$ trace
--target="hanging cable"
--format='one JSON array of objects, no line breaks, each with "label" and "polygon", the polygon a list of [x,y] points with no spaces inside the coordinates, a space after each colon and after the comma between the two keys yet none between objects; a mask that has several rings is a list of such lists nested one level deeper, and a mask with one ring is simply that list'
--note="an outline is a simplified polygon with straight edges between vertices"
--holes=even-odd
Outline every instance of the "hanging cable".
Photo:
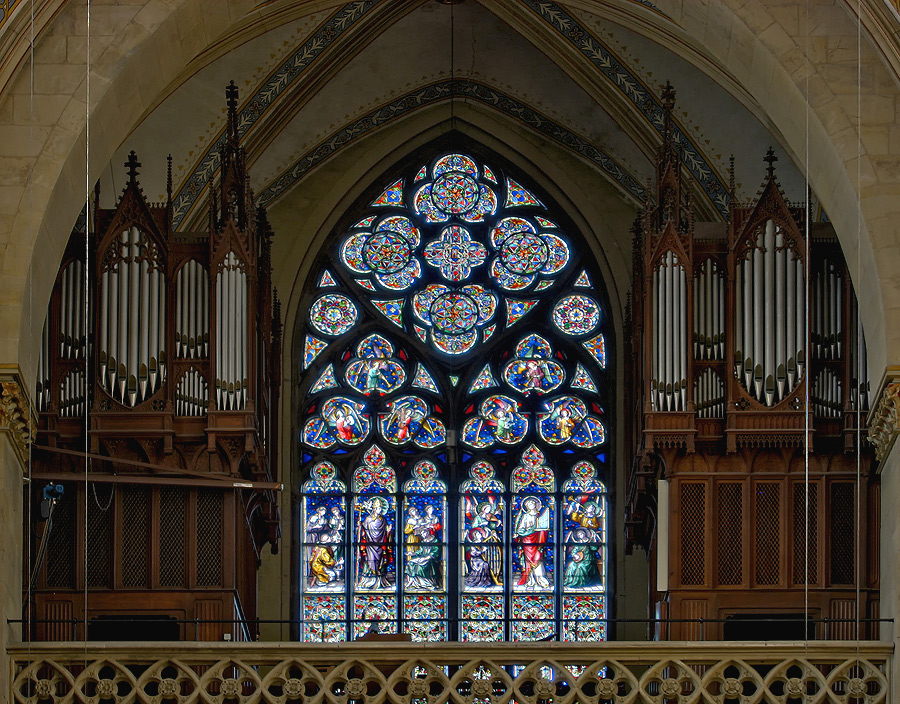
[{"label": "hanging cable", "polygon": [[[86,69],[85,140],[85,255],[84,296],[83,307],[85,326],[84,360],[85,368],[85,392],[90,388],[89,360],[90,316],[90,244],[92,219],[91,206],[90,157],[91,66],[91,0],[86,0],[86,50],[85,63]],[[89,501],[88,486],[90,459],[86,456],[90,450],[89,425],[89,404],[86,396],[84,414],[84,448],[86,455],[84,462],[84,479],[85,483],[84,498],[83,545],[83,605],[82,610],[83,630],[82,634],[86,652],[88,637],[88,531]]]}]

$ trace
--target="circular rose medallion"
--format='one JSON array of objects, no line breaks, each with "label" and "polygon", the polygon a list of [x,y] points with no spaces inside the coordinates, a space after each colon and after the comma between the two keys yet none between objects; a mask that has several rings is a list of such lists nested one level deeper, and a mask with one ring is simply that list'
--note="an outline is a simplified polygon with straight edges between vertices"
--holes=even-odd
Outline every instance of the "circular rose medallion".
[{"label": "circular rose medallion", "polygon": [[582,295],[570,295],[560,300],[554,307],[552,313],[552,319],[557,328],[563,332],[569,334],[577,335],[589,333],[597,326],[600,320],[600,307],[592,298]]},{"label": "circular rose medallion", "polygon": [[456,292],[448,292],[435,299],[431,306],[430,313],[432,324],[440,331],[446,334],[460,334],[472,329],[476,324],[478,317],[478,307],[474,299],[467,295]]},{"label": "circular rose medallion", "polygon": [[340,294],[326,294],[317,299],[310,308],[310,323],[321,333],[334,336],[347,332],[355,323],[358,316],[356,308],[350,299]]},{"label": "circular rose medallion", "polygon": [[411,249],[409,241],[401,234],[391,231],[378,231],[367,237],[362,249],[362,253],[366,263],[371,269],[379,273],[388,274],[400,271],[409,263],[411,255]]},{"label": "circular rose medallion", "polygon": [[457,172],[451,172],[443,175],[434,182],[431,193],[434,204],[442,211],[453,214],[465,213],[473,209],[478,203],[480,196],[480,190],[476,181],[470,176]]},{"label": "circular rose medallion", "polygon": [[529,232],[518,232],[509,236],[502,244],[500,251],[501,261],[507,269],[516,274],[525,275],[532,274],[540,270],[547,261],[549,254],[547,244],[540,236]]}]

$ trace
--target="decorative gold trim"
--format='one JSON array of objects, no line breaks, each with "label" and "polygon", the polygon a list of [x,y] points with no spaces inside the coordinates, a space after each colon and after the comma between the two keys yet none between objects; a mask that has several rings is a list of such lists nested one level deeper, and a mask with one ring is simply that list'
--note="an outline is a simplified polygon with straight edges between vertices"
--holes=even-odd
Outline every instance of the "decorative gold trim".
[{"label": "decorative gold trim", "polygon": [[21,371],[17,365],[0,364],[0,431],[8,434],[10,441],[23,470],[27,467],[30,445],[33,439],[36,426],[36,418],[33,405],[27,390],[27,386],[23,384]]},{"label": "decorative gold trim", "polygon": [[900,430],[900,366],[888,366],[883,376],[867,419],[868,430],[867,437],[874,447],[876,459],[880,465],[889,454]]}]

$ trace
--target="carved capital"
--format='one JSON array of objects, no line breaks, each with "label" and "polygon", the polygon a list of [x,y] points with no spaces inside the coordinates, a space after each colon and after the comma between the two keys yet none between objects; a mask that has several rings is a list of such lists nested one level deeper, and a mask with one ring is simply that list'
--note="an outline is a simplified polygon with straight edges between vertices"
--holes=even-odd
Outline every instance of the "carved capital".
[{"label": "carved capital", "polygon": [[867,438],[874,448],[876,459],[880,464],[888,456],[900,430],[900,367],[890,366],[886,371],[867,420],[868,427]]},{"label": "carved capital", "polygon": [[32,405],[25,386],[21,382],[21,377],[17,367],[14,371],[0,369],[0,431],[7,433],[17,457],[23,468],[27,466],[29,445],[32,441],[36,422]]}]

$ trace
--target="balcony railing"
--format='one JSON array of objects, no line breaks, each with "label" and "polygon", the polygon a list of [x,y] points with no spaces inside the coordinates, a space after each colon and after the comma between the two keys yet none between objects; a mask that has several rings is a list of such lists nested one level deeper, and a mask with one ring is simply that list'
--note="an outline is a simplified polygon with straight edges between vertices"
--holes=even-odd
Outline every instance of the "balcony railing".
[{"label": "balcony railing", "polygon": [[522,644],[420,644],[385,642],[336,645],[201,643],[88,643],[21,644],[8,648],[12,676],[10,701],[26,704],[82,702],[244,704],[257,703],[349,704],[357,702],[387,702],[399,704],[517,704],[612,702],[629,704],[722,703],[738,702],[742,704],[799,702],[876,704],[889,701],[891,644],[875,642],[699,643],[614,642],[599,644],[538,643]]}]

